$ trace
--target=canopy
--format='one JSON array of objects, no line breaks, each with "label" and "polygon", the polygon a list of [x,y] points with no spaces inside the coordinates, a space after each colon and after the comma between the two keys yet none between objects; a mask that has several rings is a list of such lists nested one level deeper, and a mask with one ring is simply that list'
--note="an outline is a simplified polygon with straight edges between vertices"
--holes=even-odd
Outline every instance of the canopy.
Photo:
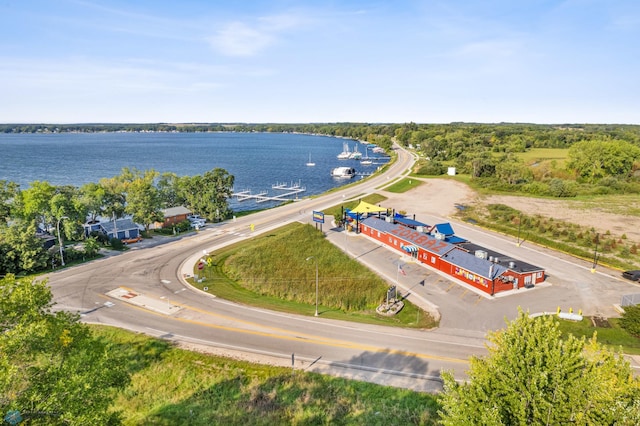
[{"label": "canopy", "polygon": [[351,210],[352,213],[367,213],[386,212],[387,208],[380,207],[363,201],[361,201],[357,207]]}]

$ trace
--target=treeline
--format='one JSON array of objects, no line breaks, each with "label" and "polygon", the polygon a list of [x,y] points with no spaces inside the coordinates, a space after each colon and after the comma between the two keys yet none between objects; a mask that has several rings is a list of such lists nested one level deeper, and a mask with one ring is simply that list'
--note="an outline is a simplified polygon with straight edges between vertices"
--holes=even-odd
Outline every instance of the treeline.
[{"label": "treeline", "polygon": [[[223,131],[252,132],[303,133],[345,137],[374,142],[370,139],[389,140],[395,136],[400,143],[407,145],[434,144],[442,141],[458,143],[464,145],[481,145],[497,152],[520,150],[533,147],[542,148],[567,148],[577,142],[602,138],[628,141],[635,144],[640,144],[640,125],[608,124],[560,124],[556,125],[544,124],[508,123],[485,124],[481,123],[419,124],[413,123],[346,123],[305,123],[295,124],[259,123],[182,123],[178,124],[160,123],[54,124],[0,124],[0,133],[51,133],[74,132],[219,132]],[[432,151],[438,151],[438,146],[433,146]]]},{"label": "treeline", "polygon": [[[471,175],[473,185],[499,191],[522,192],[534,195],[568,197],[580,194],[640,193],[640,125],[572,124],[549,125],[518,123],[481,124],[477,123],[424,124],[408,123],[308,123],[304,124],[200,123],[173,124],[157,123],[153,124],[87,124],[65,125],[34,124],[30,125],[10,124],[0,125],[0,132],[10,133],[91,132],[216,132],[222,131],[295,133],[314,134],[350,138],[375,144],[388,150],[394,141],[419,153],[421,158],[413,172],[420,175],[435,176],[445,174],[448,167],[455,166],[458,174]],[[567,161],[547,161],[543,158],[530,163],[524,161],[521,154],[537,148],[568,149]]]},{"label": "treeline", "polygon": [[132,217],[134,222],[144,225],[147,230],[152,223],[164,221],[163,209],[178,206],[184,206],[206,218],[214,221],[226,219],[232,214],[228,201],[232,193],[234,178],[225,169],[216,168],[201,175],[189,176],[179,176],[174,173],[160,173],[154,170],[141,171],[124,167],[120,175],[102,179],[97,183],[89,183],[79,187],[69,185],[56,187],[45,181],[33,181],[29,188],[23,190],[14,182],[0,180],[0,276],[10,273],[36,272],[61,263],[59,244],[47,251],[42,237],[54,235],[57,241],[83,241],[82,253],[71,248],[65,249],[67,262],[78,258],[95,256],[99,250],[99,242],[114,244],[109,241],[102,241],[99,235],[89,238],[84,234],[83,223],[94,221],[99,217],[110,218]]}]

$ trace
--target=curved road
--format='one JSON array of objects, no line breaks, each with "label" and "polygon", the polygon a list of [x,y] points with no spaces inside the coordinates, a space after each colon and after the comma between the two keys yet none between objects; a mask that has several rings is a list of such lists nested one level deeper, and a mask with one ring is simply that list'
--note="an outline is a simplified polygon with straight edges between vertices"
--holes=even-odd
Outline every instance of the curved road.
[{"label": "curved road", "polygon": [[[593,279],[599,276],[570,261],[549,267],[547,263],[562,262],[560,258],[523,245],[519,250],[531,250],[529,262],[546,266],[556,284],[548,288],[534,289],[529,295],[517,294],[502,298],[488,299],[416,264],[405,267],[409,275],[399,285],[413,302],[428,309],[436,305],[443,314],[440,330],[430,331],[409,330],[340,322],[312,316],[305,317],[274,312],[239,305],[210,296],[185,285],[182,278],[205,250],[209,251],[295,221],[310,222],[312,211],[324,209],[368,193],[409,172],[415,158],[406,151],[397,148],[398,158],[385,173],[314,199],[307,199],[206,228],[197,235],[145,248],[138,246],[126,252],[47,275],[58,309],[80,312],[84,321],[112,325],[180,342],[262,355],[298,369],[309,370],[425,391],[434,391],[442,388],[439,377],[441,370],[452,370],[459,379],[465,378],[469,355],[485,354],[485,332],[504,326],[504,319],[514,317],[517,310],[514,306],[532,307],[537,311],[554,310],[562,300],[576,300],[569,290],[574,289],[582,299],[600,299],[591,289]],[[349,238],[330,228],[326,237],[393,283],[395,271],[393,260],[399,256],[361,237]],[[458,223],[455,232],[500,251],[513,250],[513,243],[497,235],[484,232]],[[567,285],[575,276],[563,278],[562,274],[580,274],[586,284]]]}]

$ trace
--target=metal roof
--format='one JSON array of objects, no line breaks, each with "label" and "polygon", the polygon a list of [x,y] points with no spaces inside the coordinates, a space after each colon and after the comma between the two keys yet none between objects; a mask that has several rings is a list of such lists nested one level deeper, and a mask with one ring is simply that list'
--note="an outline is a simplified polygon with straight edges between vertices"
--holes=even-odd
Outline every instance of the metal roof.
[{"label": "metal roof", "polygon": [[[394,224],[374,217],[370,217],[363,220],[362,224],[394,236],[399,239],[410,243],[403,246],[409,246],[414,245],[428,252],[436,254],[440,256],[456,247],[456,246],[445,241],[438,239],[431,235],[423,232],[414,231],[404,225]],[[407,235],[402,234],[409,231]]]},{"label": "metal roof", "polygon": [[438,232],[447,236],[450,236],[455,234],[452,227],[450,223],[443,223],[439,224],[435,224],[435,230]]},{"label": "metal roof", "polygon": [[420,226],[424,227],[428,227],[429,225],[409,218],[403,217],[395,217],[394,219],[396,222],[406,226],[416,227]]},{"label": "metal roof", "polygon": [[488,279],[493,280],[508,270],[506,267],[500,264],[496,264],[486,259],[477,257],[473,254],[460,249],[456,249],[450,251],[442,256],[443,259],[470,272]]},{"label": "metal roof", "polygon": [[466,250],[468,250],[471,255],[475,255],[475,251],[482,251],[486,252],[488,260],[492,259],[494,263],[501,265],[517,273],[529,273],[543,270],[543,268],[536,266],[502,253],[494,251],[473,243],[468,242],[464,243],[458,244],[458,246]]},{"label": "metal roof", "polygon": [[[123,219],[117,219],[115,225],[118,231],[124,231],[132,229],[141,229],[130,219],[127,218]],[[110,233],[114,231],[114,221],[106,221],[100,223],[100,224],[106,233]]]}]

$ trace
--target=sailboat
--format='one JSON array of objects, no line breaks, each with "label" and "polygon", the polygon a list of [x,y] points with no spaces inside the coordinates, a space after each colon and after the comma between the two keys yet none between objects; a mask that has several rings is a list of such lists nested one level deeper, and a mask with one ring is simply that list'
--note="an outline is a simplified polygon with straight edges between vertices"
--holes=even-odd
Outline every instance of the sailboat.
[{"label": "sailboat", "polygon": [[306,162],[306,166],[315,166],[315,162],[313,162],[311,161],[311,157],[309,153],[309,159],[307,163]]},{"label": "sailboat", "polygon": [[351,154],[348,143],[344,142],[346,143],[343,143],[343,151],[339,154],[337,156],[338,159],[349,159]]},{"label": "sailboat", "polygon": [[372,164],[372,160],[368,156],[368,147],[365,147],[366,152],[365,156],[361,158],[360,164],[365,165],[370,165]]}]

